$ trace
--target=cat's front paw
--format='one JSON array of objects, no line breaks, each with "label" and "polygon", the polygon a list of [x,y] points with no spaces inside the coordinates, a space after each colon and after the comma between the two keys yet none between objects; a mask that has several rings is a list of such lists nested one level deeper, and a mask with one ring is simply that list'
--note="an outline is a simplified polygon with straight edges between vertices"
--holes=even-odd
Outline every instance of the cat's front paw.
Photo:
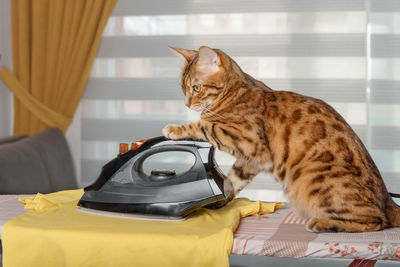
[{"label": "cat's front paw", "polygon": [[185,136],[183,136],[183,131],[181,126],[177,125],[170,124],[170,125],[165,126],[162,131],[163,135],[167,138],[172,139],[181,139]]}]

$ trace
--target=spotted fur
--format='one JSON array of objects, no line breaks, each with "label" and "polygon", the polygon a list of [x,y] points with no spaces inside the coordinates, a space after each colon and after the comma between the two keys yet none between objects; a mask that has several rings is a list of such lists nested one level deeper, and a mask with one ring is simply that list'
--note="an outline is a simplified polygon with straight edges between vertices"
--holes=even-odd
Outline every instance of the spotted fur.
[{"label": "spotted fur", "polygon": [[[237,194],[260,172],[270,172],[282,183],[292,207],[297,213],[310,219],[306,227],[311,232],[353,232],[376,231],[391,227],[400,226],[400,209],[391,199],[375,164],[359,138],[345,121],[333,108],[323,101],[291,92],[273,90],[241,70],[237,63],[222,51],[202,46],[198,51],[193,50],[173,49],[185,57],[185,63],[180,81],[185,97],[185,104],[190,108],[201,112],[201,120],[185,125],[167,125],[163,130],[164,135],[172,139],[189,138],[202,139],[210,142],[219,149],[228,152],[237,158],[224,184],[225,189]],[[198,93],[192,88],[201,85],[201,89]]]}]

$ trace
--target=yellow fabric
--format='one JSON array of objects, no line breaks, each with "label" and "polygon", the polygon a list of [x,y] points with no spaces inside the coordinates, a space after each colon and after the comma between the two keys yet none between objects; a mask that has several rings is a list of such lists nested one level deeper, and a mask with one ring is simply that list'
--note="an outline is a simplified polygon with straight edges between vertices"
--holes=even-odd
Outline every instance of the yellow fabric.
[{"label": "yellow fabric", "polygon": [[14,135],[31,135],[51,126],[59,127],[65,132],[71,121],[84,91],[101,38],[103,30],[117,0],[24,0],[12,0],[11,4],[13,59],[13,74],[4,68],[0,73],[0,77],[15,95],[14,102]]},{"label": "yellow fabric", "polygon": [[38,118],[42,118],[40,119],[49,126],[53,126],[62,129],[66,129],[71,122],[72,118],[65,116],[50,109],[31,96],[23,87],[19,81],[16,78],[8,69],[4,67],[0,72],[0,78],[6,85],[14,94],[23,105],[33,114]]},{"label": "yellow fabric", "polygon": [[136,266],[144,267],[149,266],[177,267],[181,266],[218,267],[229,267],[229,255],[231,251],[233,242],[233,233],[242,217],[273,212],[284,204],[280,203],[270,203],[252,202],[246,199],[236,199],[223,208],[217,210],[201,209],[190,215],[185,221],[177,222],[159,222],[107,217],[80,212],[76,210],[76,204],[83,192],[82,190],[71,190],[45,195],[38,194],[34,197],[24,197],[20,199],[30,211],[7,222],[2,230],[3,253],[5,267],[24,266]]}]

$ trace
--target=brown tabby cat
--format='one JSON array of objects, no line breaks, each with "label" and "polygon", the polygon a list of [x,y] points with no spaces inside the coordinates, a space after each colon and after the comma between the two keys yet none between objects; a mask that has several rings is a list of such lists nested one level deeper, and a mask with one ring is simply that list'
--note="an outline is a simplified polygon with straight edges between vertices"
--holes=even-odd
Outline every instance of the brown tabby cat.
[{"label": "brown tabby cat", "polygon": [[282,184],[293,209],[299,214],[310,219],[307,224],[306,229],[313,232],[353,232],[376,231],[391,227],[400,226],[400,209],[391,199],[376,166],[361,141],[341,116],[330,106],[321,100],[286,91],[275,91],[243,72],[235,61],[221,51],[203,46],[197,51],[172,48],[186,58],[180,82],[185,96],[185,105],[201,113],[201,120],[184,125],[168,125],[162,130],[165,136],[172,139],[190,138],[206,140],[220,149],[233,155],[237,159],[224,182],[224,191],[232,191],[234,196],[261,171],[273,174]]}]

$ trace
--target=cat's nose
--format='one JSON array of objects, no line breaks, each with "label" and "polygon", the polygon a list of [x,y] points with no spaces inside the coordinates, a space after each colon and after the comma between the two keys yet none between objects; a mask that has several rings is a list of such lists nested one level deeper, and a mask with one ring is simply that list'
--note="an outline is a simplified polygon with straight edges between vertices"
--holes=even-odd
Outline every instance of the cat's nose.
[{"label": "cat's nose", "polygon": [[192,101],[191,97],[187,97],[186,99],[185,97],[185,105],[190,108],[191,107],[191,103]]}]

